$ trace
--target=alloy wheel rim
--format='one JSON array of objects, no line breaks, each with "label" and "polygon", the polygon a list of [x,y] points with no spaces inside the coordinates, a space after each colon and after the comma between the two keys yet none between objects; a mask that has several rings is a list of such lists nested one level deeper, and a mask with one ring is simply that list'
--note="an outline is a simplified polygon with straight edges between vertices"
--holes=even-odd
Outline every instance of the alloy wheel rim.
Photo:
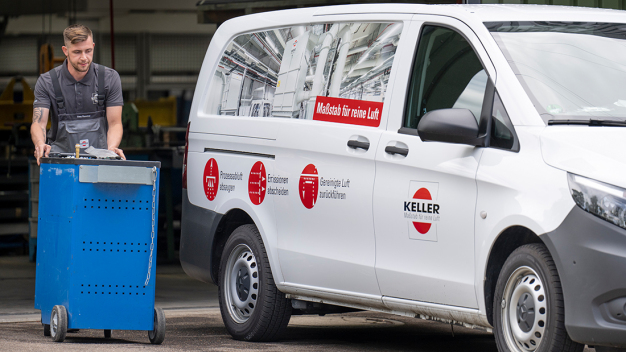
[{"label": "alloy wheel rim", "polygon": [[239,244],[231,251],[226,265],[225,280],[223,287],[225,291],[226,304],[230,315],[235,322],[241,324],[246,322],[252,315],[256,307],[259,287],[258,264],[255,256],[250,247],[244,244]]}]

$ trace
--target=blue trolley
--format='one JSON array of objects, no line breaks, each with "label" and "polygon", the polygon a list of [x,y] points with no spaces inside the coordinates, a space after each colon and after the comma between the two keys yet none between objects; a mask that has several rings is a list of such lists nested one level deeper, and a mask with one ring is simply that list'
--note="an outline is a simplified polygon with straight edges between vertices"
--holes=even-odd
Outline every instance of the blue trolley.
[{"label": "blue trolley", "polygon": [[165,317],[162,310],[154,307],[155,297],[158,198],[160,162],[62,158],[41,158],[35,308],[40,309],[44,333],[59,342],[64,340],[68,329],[103,329],[105,337],[111,337],[111,330],[146,330],[152,343],[160,344],[165,338]]}]

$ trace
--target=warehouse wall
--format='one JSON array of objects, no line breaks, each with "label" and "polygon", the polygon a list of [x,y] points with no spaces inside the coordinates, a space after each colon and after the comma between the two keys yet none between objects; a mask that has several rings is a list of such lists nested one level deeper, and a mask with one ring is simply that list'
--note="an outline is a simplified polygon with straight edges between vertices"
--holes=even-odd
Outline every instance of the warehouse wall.
[{"label": "warehouse wall", "polygon": [[[115,53],[115,67],[122,77],[123,88],[126,98],[132,100],[139,97],[147,98],[155,91],[171,90],[175,92],[193,90],[205,54],[212,35],[216,29],[216,24],[199,24],[197,20],[196,0],[169,1],[165,0],[157,1],[132,0],[126,1],[115,0],[114,5]],[[45,15],[25,15],[10,18],[4,34],[0,39],[0,91],[4,89],[12,76],[23,76],[33,88],[38,76],[38,48],[44,43],[52,44],[56,57],[62,57],[62,30],[68,26],[68,17],[64,14],[47,14]],[[88,0],[87,11],[77,13],[77,22],[86,25],[93,30],[96,47],[94,61],[111,67],[110,24],[108,1]],[[147,69],[137,70],[138,67]],[[17,90],[22,88],[16,85]]]}]

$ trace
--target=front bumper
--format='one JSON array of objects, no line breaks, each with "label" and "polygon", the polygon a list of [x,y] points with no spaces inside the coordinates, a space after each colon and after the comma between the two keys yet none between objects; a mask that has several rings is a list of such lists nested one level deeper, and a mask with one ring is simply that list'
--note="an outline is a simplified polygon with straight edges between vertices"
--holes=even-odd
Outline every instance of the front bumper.
[{"label": "front bumper", "polygon": [[565,309],[565,326],[572,340],[591,345],[619,347],[626,347],[626,231],[575,206],[560,226],[555,230],[542,236],[554,259],[558,269],[563,290]]}]

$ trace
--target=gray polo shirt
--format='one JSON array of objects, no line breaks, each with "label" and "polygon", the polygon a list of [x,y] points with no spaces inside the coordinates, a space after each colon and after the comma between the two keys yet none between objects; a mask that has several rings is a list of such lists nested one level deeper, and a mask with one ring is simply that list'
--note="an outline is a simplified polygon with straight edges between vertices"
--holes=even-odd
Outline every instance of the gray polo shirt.
[{"label": "gray polo shirt", "polygon": [[[66,58],[63,64],[55,68],[59,80],[59,84],[63,94],[65,105],[66,113],[70,114],[83,112],[88,113],[98,111],[97,99],[98,85],[98,72],[97,68],[98,64],[92,63],[85,77],[80,81],[76,81],[68,71]],[[58,125],[58,107],[56,103],[55,94],[51,79],[50,73],[46,72],[38,78],[35,88],[35,95],[34,108],[45,108],[50,109],[51,128],[47,135],[48,139],[47,144],[51,144],[56,138],[56,134]],[[105,70],[105,107],[123,106],[121,83],[119,75],[115,70],[107,67]]]}]

